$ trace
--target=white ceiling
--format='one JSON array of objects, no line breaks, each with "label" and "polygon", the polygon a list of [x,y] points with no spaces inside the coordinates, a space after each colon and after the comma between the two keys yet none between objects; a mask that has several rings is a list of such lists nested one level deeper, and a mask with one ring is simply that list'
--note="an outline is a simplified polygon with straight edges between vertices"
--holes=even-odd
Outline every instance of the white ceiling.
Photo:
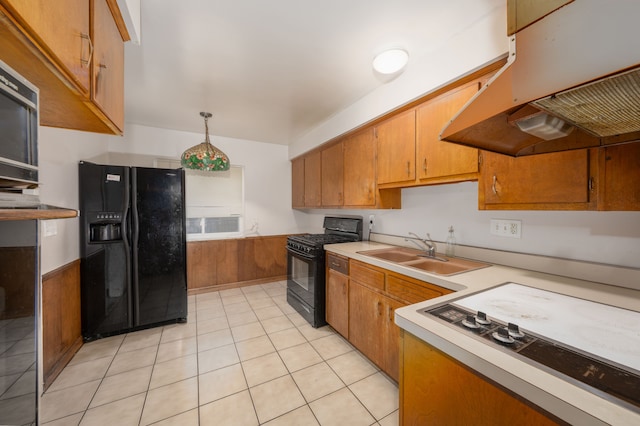
[{"label": "white ceiling", "polygon": [[410,53],[409,65],[446,44],[449,40],[495,8],[497,0],[270,0],[141,0],[141,45],[127,43],[125,63],[126,122],[156,127],[203,133],[204,126],[199,111],[211,111],[210,132],[215,135],[287,145],[383,84],[386,79],[372,71],[371,62],[375,54],[389,47],[403,47]]}]

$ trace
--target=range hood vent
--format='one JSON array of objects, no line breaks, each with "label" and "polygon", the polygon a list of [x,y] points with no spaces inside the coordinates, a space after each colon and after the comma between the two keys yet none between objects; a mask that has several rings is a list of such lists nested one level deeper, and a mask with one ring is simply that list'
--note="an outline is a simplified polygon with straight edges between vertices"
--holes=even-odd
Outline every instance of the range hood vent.
[{"label": "range hood vent", "polygon": [[640,70],[633,70],[589,84],[532,102],[532,104],[583,129],[599,137],[606,137],[633,132],[640,129]]},{"label": "range hood vent", "polygon": [[612,3],[599,0],[580,0],[568,4],[517,33],[509,37],[510,46],[507,64],[473,97],[442,131],[440,139],[513,156],[528,155],[636,141],[640,141],[640,28],[635,21],[640,14],[640,2],[623,0]]}]

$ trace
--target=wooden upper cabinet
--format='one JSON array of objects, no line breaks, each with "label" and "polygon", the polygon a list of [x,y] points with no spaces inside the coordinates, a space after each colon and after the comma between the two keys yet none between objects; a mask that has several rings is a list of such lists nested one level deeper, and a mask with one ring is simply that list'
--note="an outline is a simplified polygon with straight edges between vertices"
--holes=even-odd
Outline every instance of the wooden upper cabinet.
[{"label": "wooden upper cabinet", "polygon": [[373,128],[369,128],[345,139],[344,144],[344,206],[376,206],[376,174],[375,141]]},{"label": "wooden upper cabinet", "polygon": [[94,48],[92,65],[93,69],[92,90],[91,96],[93,101],[112,122],[122,131],[124,127],[124,45],[114,18],[106,0],[93,0],[92,31]]},{"label": "wooden upper cabinet", "polygon": [[78,89],[88,95],[90,88],[90,67],[91,51],[90,28],[90,10],[88,0],[5,0],[6,5],[10,8],[20,20],[45,47],[47,53],[57,58],[60,62],[62,70],[74,82]]},{"label": "wooden upper cabinet", "polygon": [[376,128],[377,150],[377,184],[390,184],[414,181],[416,177],[415,170],[415,155],[416,117],[415,108],[394,116],[379,124]]},{"label": "wooden upper cabinet", "polygon": [[321,204],[323,207],[336,206],[343,206],[343,200],[344,162],[343,143],[339,142],[321,151]]},{"label": "wooden upper cabinet", "polygon": [[600,169],[598,210],[640,210],[640,143],[626,144],[599,148],[599,165]]},{"label": "wooden upper cabinet", "polygon": [[122,134],[124,125],[124,41],[129,39],[116,0],[0,0],[0,49],[2,60],[40,89],[40,125],[112,134]]},{"label": "wooden upper cabinet", "polygon": [[594,182],[597,175],[597,156],[595,150],[577,150],[521,157],[513,157],[487,152],[482,152],[481,173],[479,185],[479,209],[555,210],[586,210],[595,208],[597,196]]},{"label": "wooden upper cabinet", "polygon": [[304,157],[300,157],[292,160],[292,208],[304,208],[304,167],[305,163],[304,161]]},{"label": "wooden upper cabinet", "polygon": [[304,193],[305,207],[320,207],[322,199],[321,182],[321,152],[317,151],[305,156],[304,161]]},{"label": "wooden upper cabinet", "polygon": [[463,87],[446,93],[428,101],[416,108],[416,170],[417,178],[423,183],[443,181],[449,182],[463,180],[476,179],[478,171],[478,153],[477,149],[441,141],[438,136],[445,125],[479,89],[480,85],[477,81]]},{"label": "wooden upper cabinet", "polygon": [[321,152],[317,151],[292,160],[292,208],[301,208],[320,207],[322,199],[321,184]]}]

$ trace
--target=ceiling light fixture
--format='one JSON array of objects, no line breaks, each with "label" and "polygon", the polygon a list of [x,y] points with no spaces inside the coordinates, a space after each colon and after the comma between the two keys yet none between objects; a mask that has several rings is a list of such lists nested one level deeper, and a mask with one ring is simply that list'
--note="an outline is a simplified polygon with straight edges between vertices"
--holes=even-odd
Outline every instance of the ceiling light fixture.
[{"label": "ceiling light fixture", "polygon": [[374,57],[373,64],[373,68],[378,72],[382,74],[393,74],[403,69],[407,64],[409,56],[406,50],[395,48],[384,51]]},{"label": "ceiling light fixture", "polygon": [[205,171],[225,171],[230,169],[230,162],[228,156],[219,149],[210,143],[208,125],[208,119],[212,117],[212,114],[208,112],[199,112],[204,119],[205,125],[205,141],[186,150],[181,157],[181,164],[183,168]]}]

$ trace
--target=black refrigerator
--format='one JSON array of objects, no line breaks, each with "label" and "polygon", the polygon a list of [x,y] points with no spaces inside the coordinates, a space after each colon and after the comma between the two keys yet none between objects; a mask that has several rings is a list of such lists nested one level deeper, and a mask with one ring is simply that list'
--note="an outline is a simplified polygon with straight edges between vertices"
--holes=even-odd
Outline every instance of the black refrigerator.
[{"label": "black refrigerator", "polygon": [[171,322],[185,322],[187,317],[186,248],[184,189],[184,171],[180,169],[165,169],[102,165],[80,161],[79,172],[82,333],[85,341]]}]

